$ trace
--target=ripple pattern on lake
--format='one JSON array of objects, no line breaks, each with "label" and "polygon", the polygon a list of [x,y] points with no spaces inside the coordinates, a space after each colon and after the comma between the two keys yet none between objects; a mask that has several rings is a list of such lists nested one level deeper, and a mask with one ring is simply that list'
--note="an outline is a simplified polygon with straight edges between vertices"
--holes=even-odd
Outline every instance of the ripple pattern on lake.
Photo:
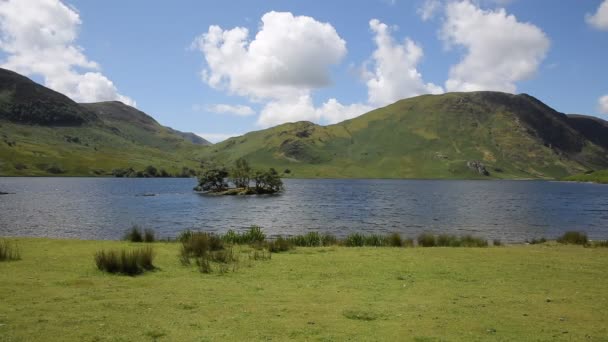
[{"label": "ripple pattern on lake", "polygon": [[532,181],[444,181],[422,180],[285,180],[287,192],[275,196],[219,197],[201,195],[191,191],[197,181],[190,179],[45,178],[0,178],[0,191],[14,193],[0,196],[0,236],[28,236],[97,239],[118,239],[130,225],[135,224],[153,228],[163,237],[173,237],[186,228],[218,232],[234,229],[243,229],[254,224],[262,226],[269,235],[292,235],[313,231],[330,232],[341,237],[351,232],[382,233],[397,232],[413,237],[422,232],[470,234],[512,242],[539,237],[554,237],[567,230],[585,230],[592,239],[608,239],[608,185]]}]

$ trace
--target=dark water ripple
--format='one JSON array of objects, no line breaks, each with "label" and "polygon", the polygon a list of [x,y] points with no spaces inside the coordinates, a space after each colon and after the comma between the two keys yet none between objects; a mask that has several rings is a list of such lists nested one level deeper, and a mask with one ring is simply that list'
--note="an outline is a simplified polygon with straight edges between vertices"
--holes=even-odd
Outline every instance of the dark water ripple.
[{"label": "dark water ripple", "polygon": [[380,233],[398,232],[412,237],[422,232],[471,234],[508,241],[518,241],[538,237],[554,237],[567,230],[585,230],[592,239],[608,239],[608,186],[602,185],[532,181],[436,181],[414,180],[286,180],[287,192],[278,196],[240,197],[212,197],[196,194],[191,190],[196,182],[192,179],[33,178],[0,178],[0,191],[16,194],[0,196],[0,236],[34,236],[91,239],[118,239],[132,223],[154,228],[163,236],[173,236],[187,228],[221,232],[231,229],[242,229],[254,224],[262,226],[269,235],[282,234],[290,235],[316,231],[330,232],[342,236],[351,232]]}]

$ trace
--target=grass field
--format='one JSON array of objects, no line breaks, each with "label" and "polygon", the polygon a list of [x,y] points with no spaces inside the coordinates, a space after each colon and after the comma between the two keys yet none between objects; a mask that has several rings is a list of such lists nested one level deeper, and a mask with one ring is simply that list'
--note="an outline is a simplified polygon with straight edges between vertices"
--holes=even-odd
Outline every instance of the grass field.
[{"label": "grass field", "polygon": [[565,180],[569,181],[586,182],[600,183],[604,184],[608,184],[608,170],[599,170],[601,171],[596,171],[591,173],[583,174],[576,175],[565,178]]},{"label": "grass field", "polygon": [[182,266],[177,259],[179,244],[154,243],[157,270],[137,277],[104,274],[95,268],[92,256],[98,249],[138,245],[125,242],[34,239],[18,239],[22,261],[0,262],[0,341],[123,341],[300,340],[323,341],[353,340],[474,341],[479,340],[514,341],[608,341],[608,249],[545,244],[541,245],[476,248],[350,248],[343,247],[299,248],[289,253],[273,254],[272,259],[241,266],[236,272],[202,274],[194,267]]}]

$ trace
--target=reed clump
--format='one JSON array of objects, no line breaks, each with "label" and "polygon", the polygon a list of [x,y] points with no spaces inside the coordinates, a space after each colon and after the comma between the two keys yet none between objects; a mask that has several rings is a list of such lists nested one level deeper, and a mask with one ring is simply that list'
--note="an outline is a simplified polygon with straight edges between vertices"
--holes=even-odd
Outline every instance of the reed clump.
[{"label": "reed clump", "polygon": [[146,271],[150,271],[155,269],[153,262],[155,256],[152,247],[143,247],[130,250],[99,250],[94,256],[95,263],[98,269],[105,272],[121,274],[133,276],[141,274]]},{"label": "reed clump", "polygon": [[0,261],[13,261],[20,260],[21,256],[19,246],[14,242],[4,239],[0,239]]}]

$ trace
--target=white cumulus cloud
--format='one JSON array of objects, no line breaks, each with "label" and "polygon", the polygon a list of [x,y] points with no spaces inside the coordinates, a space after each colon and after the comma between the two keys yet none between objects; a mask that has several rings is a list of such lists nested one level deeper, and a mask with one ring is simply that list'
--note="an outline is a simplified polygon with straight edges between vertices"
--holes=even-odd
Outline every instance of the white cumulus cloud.
[{"label": "white cumulus cloud", "polygon": [[97,63],[88,59],[84,53],[83,49],[75,43],[81,21],[79,14],[75,9],[67,6],[58,0],[1,0],[0,5],[0,49],[7,54],[6,59],[0,62],[1,67],[13,70],[26,76],[39,75],[43,77],[45,85],[52,89],[62,93],[76,101],[83,102],[90,102],[110,100],[118,100],[130,105],[136,105],[133,100],[119,93],[115,85],[99,71],[100,67]]},{"label": "white cumulus cloud", "polygon": [[250,116],[255,114],[255,111],[251,107],[244,105],[239,105],[219,104],[210,105],[205,107],[206,110],[215,113],[220,114],[224,114],[240,116]]},{"label": "white cumulus cloud", "polygon": [[597,29],[602,30],[608,30],[608,0],[604,0],[600,5],[595,14],[587,14],[585,18],[587,23]]},{"label": "white cumulus cloud", "polygon": [[246,28],[238,27],[228,30],[224,30],[218,26],[210,26],[208,32],[201,35],[194,41],[193,46],[204,54],[208,67],[203,72],[203,80],[215,88],[225,88],[234,93],[260,99],[267,98],[282,98],[286,96],[296,97],[305,94],[312,89],[326,86],[330,84],[329,70],[331,66],[340,62],[346,53],[346,44],[330,24],[319,22],[308,16],[296,16],[287,12],[270,12],[263,15],[260,29],[253,40],[249,40],[249,33]]},{"label": "white cumulus cloud", "polygon": [[515,16],[507,14],[504,9],[488,10],[483,10],[469,1],[448,2],[445,12],[445,21],[441,30],[441,37],[448,47],[453,46],[463,46],[466,50],[466,54],[458,65],[452,66],[446,85],[447,91],[465,91],[492,90],[510,92],[516,92],[516,82],[530,78],[535,74],[546,55],[550,45],[550,41],[542,30],[532,24],[519,22]]},{"label": "white cumulus cloud", "polygon": [[600,113],[608,115],[608,95],[604,95],[606,96],[602,96],[598,101],[598,109],[600,112]]},{"label": "white cumulus cloud", "polygon": [[369,103],[376,105],[385,105],[396,101],[405,98],[428,93],[442,93],[443,89],[439,86],[429,83],[424,83],[422,76],[417,70],[417,66],[423,56],[423,51],[421,47],[407,37],[402,44],[397,43],[393,38],[389,27],[375,18],[369,22],[370,27],[375,34],[374,40],[377,47],[372,56],[373,64],[373,70],[364,72],[367,82]]},{"label": "white cumulus cloud", "polygon": [[[264,103],[256,124],[262,127],[267,127],[285,122],[306,121],[333,123],[360,115],[370,110],[369,106],[359,104],[343,105],[335,99],[330,99],[318,107],[315,106],[312,96],[313,91],[331,84],[330,70],[333,65],[339,64],[347,53],[346,43],[329,23],[323,23],[306,16],[296,16],[287,12],[269,12],[262,17],[259,31],[252,40],[246,28],[238,27],[226,30],[214,25],[209,27],[208,31],[195,39],[191,46],[203,53],[208,66],[202,72],[203,80],[211,87],[246,97],[250,100]],[[232,106],[223,105],[212,111],[219,112],[236,112]],[[242,112],[250,112],[242,108]]]},{"label": "white cumulus cloud", "polygon": [[425,0],[422,5],[422,6],[418,8],[417,12],[423,21],[427,21],[433,18],[441,8],[443,5],[441,1],[439,0]]},{"label": "white cumulus cloud", "polygon": [[338,100],[331,98],[320,106],[316,108],[310,95],[303,95],[296,98],[287,98],[282,100],[269,102],[262,110],[258,122],[259,126],[267,127],[281,123],[286,122],[307,121],[318,122],[322,121],[329,124],[337,123],[349,119],[356,117],[372,110],[373,107],[363,104],[358,103],[347,105],[341,104]]}]

